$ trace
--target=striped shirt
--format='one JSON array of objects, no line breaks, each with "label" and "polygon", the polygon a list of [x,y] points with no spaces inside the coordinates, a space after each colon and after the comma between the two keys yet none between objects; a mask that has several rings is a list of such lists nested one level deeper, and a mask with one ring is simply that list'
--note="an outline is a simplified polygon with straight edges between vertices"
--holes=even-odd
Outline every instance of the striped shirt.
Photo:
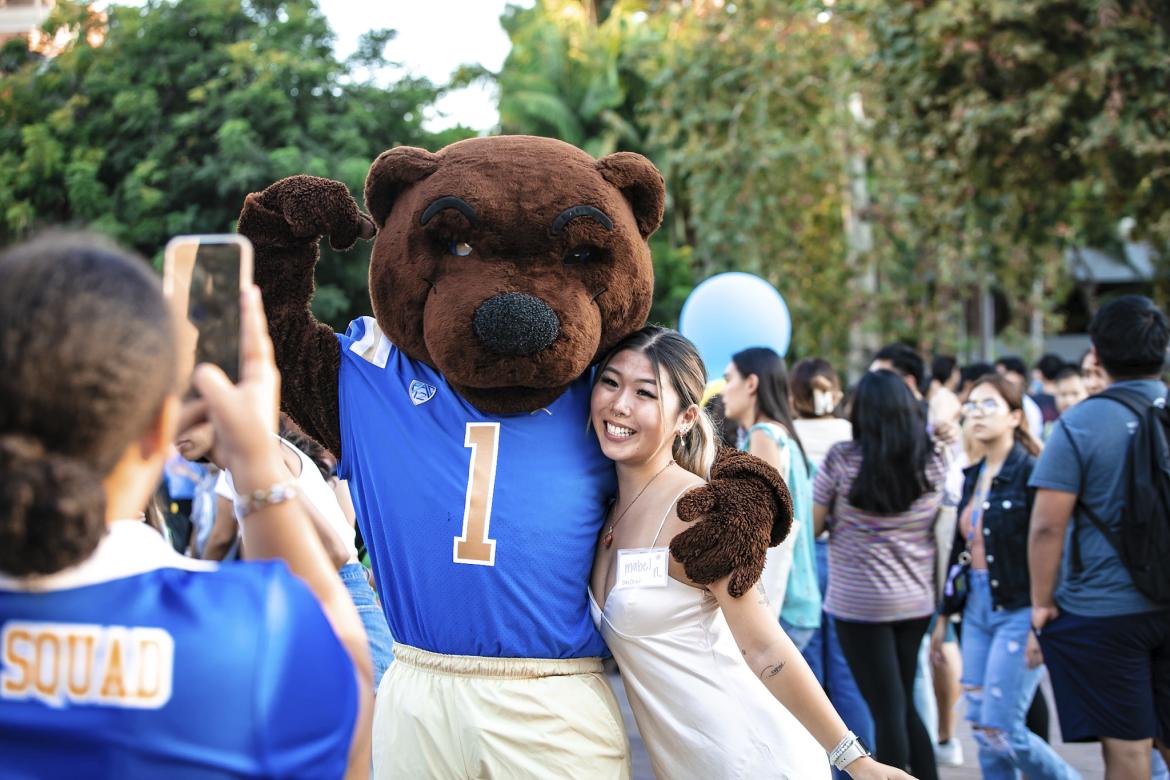
[{"label": "striped shirt", "polygon": [[852,621],[875,623],[918,618],[932,614],[936,606],[933,581],[936,551],[933,529],[943,498],[945,463],[942,455],[934,454],[928,462],[927,477],[933,489],[916,499],[908,511],[893,516],[862,511],[848,502],[848,495],[862,463],[861,446],[853,441],[838,443],[830,449],[815,479],[813,502],[829,508],[829,576],[824,610],[833,616]]}]

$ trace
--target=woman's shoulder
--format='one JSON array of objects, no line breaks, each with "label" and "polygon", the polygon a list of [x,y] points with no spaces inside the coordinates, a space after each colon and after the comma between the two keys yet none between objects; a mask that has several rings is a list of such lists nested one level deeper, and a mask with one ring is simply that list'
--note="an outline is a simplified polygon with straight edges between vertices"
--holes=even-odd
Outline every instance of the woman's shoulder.
[{"label": "woman's shoulder", "polygon": [[790,433],[783,424],[773,421],[762,421],[755,424],[749,428],[749,437],[752,441],[763,440],[768,440],[780,445],[786,443],[791,437]]},{"label": "woman's shoulder", "polygon": [[707,480],[689,471],[680,467],[678,470],[680,473],[668,483],[668,494],[674,496],[670,506],[672,511],[676,508],[678,503],[686,493],[693,489],[702,487],[708,484]]},{"label": "woman's shoulder", "polygon": [[1026,483],[1038,461],[1038,456],[1031,453],[1020,443],[1016,442],[1009,457],[1014,463],[1016,472],[1021,480]]},{"label": "woman's shoulder", "polygon": [[662,501],[657,507],[654,513],[657,517],[661,517],[663,523],[662,538],[668,540],[676,533],[687,525],[678,518],[678,505],[687,494],[693,490],[704,486],[708,484],[706,480],[680,467],[675,475],[663,487],[662,494]]}]

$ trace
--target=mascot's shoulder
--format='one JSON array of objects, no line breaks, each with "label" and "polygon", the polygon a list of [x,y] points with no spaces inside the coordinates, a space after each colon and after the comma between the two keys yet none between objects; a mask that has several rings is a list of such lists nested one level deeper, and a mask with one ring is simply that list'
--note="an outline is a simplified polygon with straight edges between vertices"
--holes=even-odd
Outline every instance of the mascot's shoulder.
[{"label": "mascot's shoulder", "polygon": [[362,316],[350,322],[345,333],[338,336],[343,351],[356,356],[380,368],[385,368],[394,345],[385,335],[372,316]]}]

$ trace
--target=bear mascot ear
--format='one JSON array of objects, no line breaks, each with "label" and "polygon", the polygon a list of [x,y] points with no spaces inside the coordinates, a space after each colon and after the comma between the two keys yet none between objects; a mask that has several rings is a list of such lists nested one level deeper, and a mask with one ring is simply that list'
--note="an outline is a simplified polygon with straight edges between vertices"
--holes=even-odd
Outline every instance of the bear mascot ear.
[{"label": "bear mascot ear", "polygon": [[435,172],[440,164],[438,156],[422,148],[401,146],[382,152],[371,166],[367,175],[364,187],[364,197],[367,211],[373,218],[378,228],[381,229],[396,200],[407,188]]},{"label": "bear mascot ear", "polygon": [[628,152],[618,152],[605,156],[596,162],[597,169],[604,179],[620,190],[632,208],[639,231],[643,239],[649,238],[661,224],[664,210],[665,186],[663,176],[648,159],[639,154]]}]

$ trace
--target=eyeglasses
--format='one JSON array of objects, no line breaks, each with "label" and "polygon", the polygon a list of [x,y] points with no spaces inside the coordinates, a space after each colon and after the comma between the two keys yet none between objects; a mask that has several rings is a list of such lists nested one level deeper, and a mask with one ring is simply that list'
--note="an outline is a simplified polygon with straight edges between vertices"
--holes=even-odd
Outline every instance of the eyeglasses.
[{"label": "eyeglasses", "polygon": [[977,413],[981,416],[992,416],[1001,411],[1003,407],[1000,401],[995,398],[986,398],[979,401],[969,401],[963,404],[961,408],[964,415],[974,415]]}]

